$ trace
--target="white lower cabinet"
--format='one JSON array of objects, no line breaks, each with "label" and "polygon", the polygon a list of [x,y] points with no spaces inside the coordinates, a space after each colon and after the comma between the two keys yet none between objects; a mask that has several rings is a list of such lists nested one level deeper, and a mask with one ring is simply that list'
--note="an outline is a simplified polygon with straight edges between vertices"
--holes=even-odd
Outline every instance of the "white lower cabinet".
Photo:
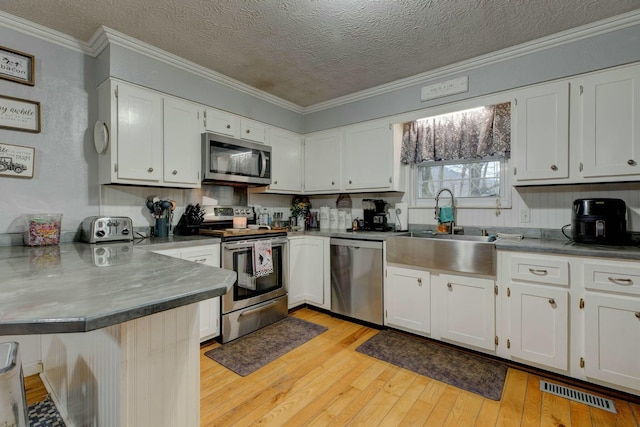
[{"label": "white lower cabinet", "polygon": [[[182,259],[215,267],[220,267],[220,244],[205,245],[194,247],[154,251],[156,253]],[[202,301],[199,303],[200,320],[200,342],[217,337],[220,333],[220,297],[217,297]]]},{"label": "white lower cabinet", "polygon": [[288,299],[289,309],[307,303],[321,308],[330,309],[330,271],[329,238],[325,237],[305,236],[297,236],[289,238],[289,266]]},{"label": "white lower cabinet", "polygon": [[509,316],[509,345],[512,357],[550,367],[564,370],[568,370],[568,332],[569,320],[568,291],[564,289],[558,289],[547,286],[511,283],[507,290],[510,311]]},{"label": "white lower cabinet", "polygon": [[434,276],[433,286],[438,288],[436,294],[440,297],[438,305],[440,310],[441,332],[441,338],[491,351],[495,351],[495,296],[494,291],[495,281],[490,279],[443,274],[438,276]]},{"label": "white lower cabinet", "polygon": [[385,314],[384,321],[385,325],[421,334],[431,334],[431,290],[430,273],[426,271],[401,268],[397,267],[387,267],[384,295]]},{"label": "white lower cabinet", "polygon": [[640,298],[612,295],[606,295],[588,292],[585,297],[585,345],[584,368],[587,377],[600,380],[630,388],[640,391]]}]

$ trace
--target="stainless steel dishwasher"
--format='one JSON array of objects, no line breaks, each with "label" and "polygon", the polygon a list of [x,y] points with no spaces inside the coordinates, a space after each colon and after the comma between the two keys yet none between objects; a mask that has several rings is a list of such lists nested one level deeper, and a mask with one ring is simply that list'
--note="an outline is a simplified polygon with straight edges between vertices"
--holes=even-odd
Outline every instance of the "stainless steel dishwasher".
[{"label": "stainless steel dishwasher", "polygon": [[383,242],[332,238],[330,242],[331,284],[331,312],[378,325],[383,325]]}]

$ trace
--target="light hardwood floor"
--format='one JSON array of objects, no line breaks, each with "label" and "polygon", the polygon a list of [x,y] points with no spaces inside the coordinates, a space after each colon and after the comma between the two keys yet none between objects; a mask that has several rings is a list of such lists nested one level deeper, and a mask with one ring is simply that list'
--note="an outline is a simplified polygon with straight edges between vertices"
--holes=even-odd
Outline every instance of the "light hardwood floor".
[{"label": "light hardwood floor", "polygon": [[[242,378],[203,355],[220,344],[210,343],[201,346],[201,426],[232,426],[255,425],[282,426],[359,426],[570,426],[640,426],[640,405],[614,398],[617,415],[539,391],[539,376],[509,368],[501,402],[493,401],[358,353],[354,349],[375,334],[376,330],[308,309],[300,309],[291,315],[329,327],[327,331],[248,376]],[[39,382],[38,376],[26,379],[27,397],[30,404],[44,395],[30,384]]]}]

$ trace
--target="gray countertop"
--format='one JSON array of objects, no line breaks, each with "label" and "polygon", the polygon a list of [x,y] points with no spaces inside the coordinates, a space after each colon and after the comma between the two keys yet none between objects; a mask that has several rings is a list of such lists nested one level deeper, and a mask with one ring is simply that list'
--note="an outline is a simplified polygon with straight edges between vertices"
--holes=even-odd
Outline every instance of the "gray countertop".
[{"label": "gray countertop", "polygon": [[235,282],[236,274],[230,271],[152,253],[150,250],[219,243],[219,239],[185,238],[184,237],[157,239],[134,243],[113,243],[98,245],[79,243],[65,243],[58,246],[29,247],[19,246],[0,247],[0,335],[84,332],[101,328],[225,294]]},{"label": "gray countertop", "polygon": [[316,236],[338,238],[362,240],[379,241],[385,241],[388,237],[395,236],[410,235],[410,232],[389,232],[367,231],[345,231],[329,230],[325,231],[313,230],[306,230],[308,231],[292,232],[287,233],[289,237],[293,237],[297,235],[304,236]]},{"label": "gray countertop", "polygon": [[640,247],[636,246],[615,246],[577,243],[567,240],[559,240],[529,239],[525,238],[521,240],[497,239],[496,246],[497,250],[512,251],[519,251],[582,256],[608,258],[628,260],[640,260]]}]

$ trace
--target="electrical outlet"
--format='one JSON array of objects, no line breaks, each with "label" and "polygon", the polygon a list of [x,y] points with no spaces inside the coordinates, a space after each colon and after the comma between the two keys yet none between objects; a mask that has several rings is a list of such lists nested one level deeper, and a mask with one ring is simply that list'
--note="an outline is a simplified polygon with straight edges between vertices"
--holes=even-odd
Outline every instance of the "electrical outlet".
[{"label": "electrical outlet", "polygon": [[530,210],[528,209],[521,209],[520,212],[520,223],[529,223],[530,221]]}]

